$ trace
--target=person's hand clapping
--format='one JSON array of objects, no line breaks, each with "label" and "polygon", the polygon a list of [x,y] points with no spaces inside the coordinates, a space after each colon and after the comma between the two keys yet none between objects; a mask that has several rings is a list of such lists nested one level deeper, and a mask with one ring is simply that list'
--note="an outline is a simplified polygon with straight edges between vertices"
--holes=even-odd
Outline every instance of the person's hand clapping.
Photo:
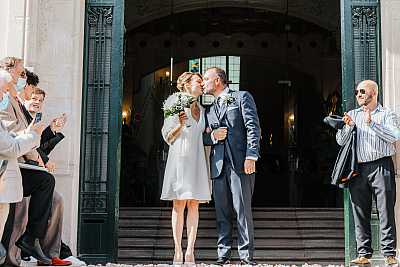
[{"label": "person's hand clapping", "polygon": [[51,130],[54,132],[60,132],[62,130],[66,123],[67,119],[65,112],[62,116],[56,118],[51,121],[50,126]]},{"label": "person's hand clapping", "polygon": [[369,108],[365,106],[363,106],[364,115],[364,119],[365,123],[370,124],[371,122],[371,112]]},{"label": "person's hand clapping", "polygon": [[45,166],[49,172],[54,172],[56,167],[56,164],[53,162],[49,160],[45,165]]},{"label": "person's hand clapping", "polygon": [[348,113],[345,112],[343,118],[343,122],[344,120],[345,124],[350,126],[354,125],[354,121],[352,119],[348,114]]},{"label": "person's hand clapping", "polygon": [[33,122],[27,127],[27,131],[32,131],[36,132],[40,137],[42,133],[45,128],[45,124],[43,123],[38,123],[34,124]]}]

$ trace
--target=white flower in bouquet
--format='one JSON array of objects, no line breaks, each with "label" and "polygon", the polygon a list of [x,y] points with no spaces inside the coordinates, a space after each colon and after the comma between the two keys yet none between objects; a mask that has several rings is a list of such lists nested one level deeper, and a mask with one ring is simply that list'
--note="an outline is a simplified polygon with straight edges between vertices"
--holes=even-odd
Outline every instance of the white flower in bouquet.
[{"label": "white flower in bouquet", "polygon": [[181,92],[176,92],[168,97],[164,102],[163,107],[164,116],[165,118],[178,114],[183,111],[184,111],[185,108],[190,108],[190,105],[196,100],[194,97],[187,93]]}]

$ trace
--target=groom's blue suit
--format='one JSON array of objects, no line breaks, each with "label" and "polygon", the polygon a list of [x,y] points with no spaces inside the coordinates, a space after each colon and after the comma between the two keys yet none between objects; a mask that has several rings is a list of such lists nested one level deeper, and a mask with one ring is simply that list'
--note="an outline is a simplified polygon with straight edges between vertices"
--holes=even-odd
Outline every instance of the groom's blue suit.
[{"label": "groom's blue suit", "polygon": [[[211,177],[213,180],[213,196],[215,203],[217,221],[218,241],[218,258],[229,258],[232,244],[232,228],[233,210],[235,211],[237,219],[238,231],[238,250],[240,259],[252,259],[254,251],[254,235],[252,214],[251,207],[251,201],[254,188],[255,174],[247,175],[244,171],[244,163],[246,158],[257,159],[259,154],[260,126],[255,103],[251,94],[245,91],[230,91],[221,105],[214,104],[206,109],[207,128],[203,137],[205,145],[212,145],[210,159]],[[214,143],[211,137],[211,131],[220,127],[227,127],[228,130],[226,140]]]}]

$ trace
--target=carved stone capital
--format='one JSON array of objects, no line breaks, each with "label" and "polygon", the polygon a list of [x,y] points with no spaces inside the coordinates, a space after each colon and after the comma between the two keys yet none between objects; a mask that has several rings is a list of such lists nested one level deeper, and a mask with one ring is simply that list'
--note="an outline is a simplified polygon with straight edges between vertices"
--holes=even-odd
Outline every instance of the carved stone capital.
[{"label": "carved stone capital", "polygon": [[366,22],[368,26],[376,26],[377,20],[376,8],[374,7],[366,7],[360,6],[358,7],[353,7],[352,10],[352,19],[353,27],[359,27],[364,17],[366,18]]},{"label": "carved stone capital", "polygon": [[96,26],[99,22],[107,25],[111,25],[113,20],[113,11],[112,7],[100,7],[90,6],[88,10],[88,22],[91,27]]}]

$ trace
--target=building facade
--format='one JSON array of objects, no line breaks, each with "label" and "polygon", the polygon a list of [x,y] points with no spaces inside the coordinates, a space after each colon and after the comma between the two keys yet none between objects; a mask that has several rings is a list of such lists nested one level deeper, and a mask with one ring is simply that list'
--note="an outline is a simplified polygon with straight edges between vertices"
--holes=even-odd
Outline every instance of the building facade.
[{"label": "building facade", "polygon": [[[348,109],[354,105],[353,89],[356,82],[366,78],[376,79],[381,86],[383,106],[391,108],[400,115],[400,79],[396,77],[400,70],[400,38],[397,32],[400,15],[400,3],[396,0],[343,0],[332,6],[332,1],[312,1],[319,4],[311,4],[303,0],[251,1],[221,1],[217,0],[197,1],[166,1],[161,5],[160,1],[116,0],[3,0],[0,4],[0,57],[15,56],[23,58],[26,65],[40,76],[40,86],[48,93],[44,114],[59,114],[65,112],[69,115],[65,133],[66,138],[52,155],[57,165],[55,175],[57,182],[56,187],[63,197],[65,202],[63,238],[75,252],[91,260],[109,261],[116,256],[116,248],[119,200],[119,183],[121,160],[121,144],[122,110],[133,103],[123,100],[124,88],[136,86],[126,78],[139,72],[135,64],[140,54],[138,48],[124,47],[124,43],[129,39],[128,33],[133,29],[150,22],[171,15],[171,8],[177,13],[220,7],[253,8],[296,17],[334,31],[335,25],[333,21],[341,20],[337,34],[341,49],[341,73],[343,108]],[[154,70],[154,66],[168,66],[171,57],[156,47],[148,47],[149,60],[144,63],[141,75]],[[147,36],[136,35],[130,38],[150,41],[169,34],[162,31],[159,35]],[[395,157],[397,174],[396,178],[398,189],[400,185],[400,152]],[[250,35],[233,35],[236,41],[255,42]],[[190,57],[190,51],[182,49],[182,54],[176,53],[176,60]],[[352,248],[351,229],[347,227],[346,231],[350,238],[345,248]],[[338,8],[337,17],[331,17],[327,11],[332,8]],[[396,214],[400,228],[400,208],[396,207]],[[323,66],[335,65],[328,57]],[[208,35],[208,41],[225,37]],[[184,38],[200,38],[189,34]],[[254,50],[250,47],[246,53],[250,55]],[[265,39],[274,37],[266,34]],[[205,52],[198,53],[207,56]]]}]

